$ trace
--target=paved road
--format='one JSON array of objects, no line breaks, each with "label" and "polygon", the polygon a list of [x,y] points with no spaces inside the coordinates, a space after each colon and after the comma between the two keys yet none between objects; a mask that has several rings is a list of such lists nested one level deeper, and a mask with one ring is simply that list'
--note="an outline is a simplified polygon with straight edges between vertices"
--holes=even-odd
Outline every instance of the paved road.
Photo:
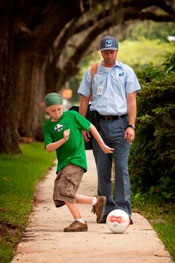
[{"label": "paved road", "polygon": [[[67,233],[63,232],[63,228],[68,225],[73,221],[69,212],[65,206],[58,209],[54,207],[52,199],[53,184],[55,177],[55,167],[49,171],[45,179],[40,182],[37,188],[37,203],[30,217],[30,222],[25,232],[24,237],[19,245],[18,244],[16,255],[11,263],[59,263],[108,263],[168,263],[172,262],[171,258],[169,254],[153,229],[147,220],[137,213],[133,213],[133,218],[134,224],[130,226],[126,233],[120,234],[114,234],[110,232],[106,224],[97,224],[95,216],[91,212],[91,207],[87,205],[80,205],[80,209],[84,217],[88,223],[88,232],[74,233]],[[92,151],[87,151],[88,167],[88,172],[84,174],[79,193],[90,195],[96,195],[96,171]]]}]

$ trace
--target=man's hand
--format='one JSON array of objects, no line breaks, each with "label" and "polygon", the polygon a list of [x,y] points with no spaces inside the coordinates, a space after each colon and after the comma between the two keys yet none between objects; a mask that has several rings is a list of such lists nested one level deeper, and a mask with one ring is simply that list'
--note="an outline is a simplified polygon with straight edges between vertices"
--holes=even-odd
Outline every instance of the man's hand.
[{"label": "man's hand", "polygon": [[135,132],[133,128],[132,127],[128,127],[125,132],[124,136],[124,140],[125,139],[130,143],[132,143],[135,137]]},{"label": "man's hand", "polygon": [[86,143],[90,141],[90,138],[91,136],[89,131],[82,131],[82,132],[84,139],[84,140]]}]

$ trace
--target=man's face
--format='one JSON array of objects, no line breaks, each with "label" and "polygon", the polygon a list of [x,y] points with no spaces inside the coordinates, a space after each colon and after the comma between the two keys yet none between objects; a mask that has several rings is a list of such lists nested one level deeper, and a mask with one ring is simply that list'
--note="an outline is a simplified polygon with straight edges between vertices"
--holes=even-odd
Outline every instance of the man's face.
[{"label": "man's face", "polygon": [[113,64],[115,64],[118,52],[118,50],[103,50],[105,51],[101,51],[102,56],[104,60],[103,65],[103,66],[107,67],[111,67],[115,65]]}]

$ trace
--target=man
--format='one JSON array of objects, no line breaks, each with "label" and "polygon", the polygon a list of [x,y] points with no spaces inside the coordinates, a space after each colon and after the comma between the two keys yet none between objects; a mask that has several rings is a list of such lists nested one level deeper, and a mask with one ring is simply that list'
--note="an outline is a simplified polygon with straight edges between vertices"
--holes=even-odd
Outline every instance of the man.
[{"label": "man", "polygon": [[[111,154],[105,155],[101,150],[94,139],[92,142],[94,155],[97,168],[98,178],[98,194],[106,196],[107,199],[104,216],[100,223],[105,223],[107,215],[114,209],[122,209],[130,216],[130,224],[132,224],[131,213],[130,188],[130,179],[128,169],[128,160],[131,144],[133,141],[135,136],[136,108],[136,94],[141,88],[133,69],[129,66],[121,62],[117,61],[118,47],[118,42],[113,36],[106,36],[101,39],[100,48],[103,59],[99,64],[92,81],[91,71],[90,67],[86,72],[77,93],[81,94],[79,112],[85,117],[89,101],[89,97],[92,96],[92,102],[90,107],[92,119],[94,119],[98,126],[99,131],[105,143],[116,150]],[[114,159],[115,171],[115,193],[113,198],[113,192],[111,180],[111,171],[113,159]],[[87,143],[90,135],[88,132],[84,132],[84,139]]]}]

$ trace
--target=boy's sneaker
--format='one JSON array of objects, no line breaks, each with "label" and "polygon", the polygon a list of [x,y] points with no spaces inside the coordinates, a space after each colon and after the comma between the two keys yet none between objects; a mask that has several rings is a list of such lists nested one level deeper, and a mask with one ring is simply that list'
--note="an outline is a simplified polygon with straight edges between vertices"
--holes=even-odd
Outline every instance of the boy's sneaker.
[{"label": "boy's sneaker", "polygon": [[85,223],[82,223],[76,220],[74,222],[69,225],[71,226],[69,226],[65,228],[64,227],[64,232],[78,232],[87,231],[88,229],[87,223],[85,220]]},{"label": "boy's sneaker", "polygon": [[97,200],[97,202],[92,208],[92,212],[97,215],[96,222],[99,223],[100,223],[100,222],[102,219],[104,215],[104,213],[106,202],[106,197],[104,196],[96,196]]}]

